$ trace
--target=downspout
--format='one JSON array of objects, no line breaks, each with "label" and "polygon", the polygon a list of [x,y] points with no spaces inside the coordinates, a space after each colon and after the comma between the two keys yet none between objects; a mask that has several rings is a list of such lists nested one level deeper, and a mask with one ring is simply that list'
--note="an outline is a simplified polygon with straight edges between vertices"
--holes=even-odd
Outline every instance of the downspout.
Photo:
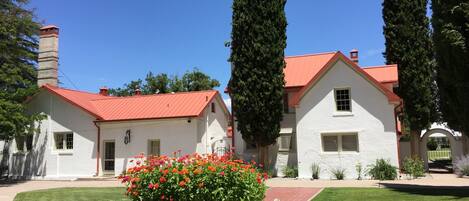
[{"label": "downspout", "polygon": [[397,144],[397,149],[398,169],[401,170],[400,167],[401,162],[400,157],[400,137],[401,137],[398,130],[398,122],[397,117],[398,119],[398,114],[397,109],[401,107],[403,104],[402,100],[399,104],[400,105],[395,106],[394,111],[395,127],[396,136]]},{"label": "downspout", "polygon": [[99,176],[99,170],[100,154],[100,126],[99,127],[96,121],[94,121],[94,124],[97,128],[97,147],[96,160],[97,158],[96,163],[96,175],[94,176]]}]

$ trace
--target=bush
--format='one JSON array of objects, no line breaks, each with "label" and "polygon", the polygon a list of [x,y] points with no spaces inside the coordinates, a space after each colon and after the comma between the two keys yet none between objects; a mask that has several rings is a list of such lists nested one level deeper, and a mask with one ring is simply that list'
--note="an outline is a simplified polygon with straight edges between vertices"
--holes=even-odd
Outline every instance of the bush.
[{"label": "bush", "polygon": [[335,179],[339,180],[343,180],[345,177],[345,171],[347,171],[343,168],[339,168],[341,167],[333,169],[332,168],[331,172],[334,176]]},{"label": "bush", "polygon": [[409,157],[405,158],[404,163],[404,172],[408,175],[415,179],[416,178],[421,177],[425,175],[424,161],[419,158],[418,156],[413,156],[415,157]]},{"label": "bush", "polygon": [[286,166],[283,170],[284,171],[282,171],[285,176],[285,177],[290,178],[296,178],[298,175],[298,169],[295,167]]},{"label": "bush", "polygon": [[320,168],[319,164],[313,163],[312,166],[312,178],[315,179],[319,179],[320,169]]},{"label": "bush", "polygon": [[143,155],[136,156],[135,166],[130,168],[122,175],[118,178],[127,185],[127,190],[126,194],[133,200],[137,201],[144,200],[206,200],[210,201],[215,200],[247,200],[262,201],[265,196],[266,186],[264,182],[268,174],[261,174],[254,164],[246,163],[241,160],[233,160],[229,154],[221,157],[214,155],[203,155],[194,154],[180,157],[156,156],[149,156],[146,160]]},{"label": "bush", "polygon": [[427,146],[428,150],[436,150],[438,147],[437,141],[434,139],[432,138],[431,137],[427,143]]},{"label": "bush", "polygon": [[397,168],[393,166],[389,163],[389,161],[382,159],[377,159],[375,164],[370,165],[368,173],[372,178],[372,179],[383,180],[392,180],[396,179],[397,175]]},{"label": "bush", "polygon": [[460,159],[456,161],[455,166],[456,164],[456,173],[460,176],[469,176],[469,155],[464,156],[466,157],[461,157]]}]

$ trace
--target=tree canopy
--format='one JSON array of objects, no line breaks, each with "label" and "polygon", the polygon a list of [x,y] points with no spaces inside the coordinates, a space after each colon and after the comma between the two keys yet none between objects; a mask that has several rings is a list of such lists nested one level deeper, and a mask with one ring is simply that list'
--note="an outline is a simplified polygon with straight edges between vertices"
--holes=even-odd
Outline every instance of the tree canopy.
[{"label": "tree canopy", "polygon": [[466,0],[433,0],[432,5],[433,16],[432,19],[432,24],[434,32],[433,37],[436,55],[437,67],[437,80],[439,96],[439,110],[441,111],[443,120],[453,129],[462,131],[469,136],[469,2]]},{"label": "tree canopy", "polygon": [[[237,129],[241,132],[243,139],[249,143],[257,144],[261,148],[275,143],[279,135],[280,127],[280,123],[283,117],[284,74],[283,70],[285,66],[284,57],[284,50],[286,47],[286,29],[287,23],[284,11],[286,0],[234,0],[233,3],[231,54],[230,60],[234,67],[232,70],[231,79],[229,85],[230,94],[233,102],[233,112],[237,119]],[[263,159],[263,152],[260,150],[260,161],[266,163]]]},{"label": "tree canopy", "polygon": [[387,64],[398,64],[398,72],[399,86],[397,92],[404,102],[404,111],[403,115],[404,125],[412,131],[416,133],[429,126],[436,118],[436,110],[434,87],[434,67],[431,34],[429,27],[429,19],[426,17],[428,0],[384,0],[383,5],[383,11],[385,44],[386,48],[384,54]]},{"label": "tree canopy", "polygon": [[212,78],[195,67],[192,71],[187,71],[180,79],[177,75],[170,77],[166,73],[154,74],[151,72],[148,73],[144,81],[140,79],[135,80],[130,82],[126,84],[121,88],[115,88],[109,89],[109,94],[116,96],[129,96],[134,95],[137,89],[141,90],[141,94],[151,94],[166,93],[175,92],[194,91],[209,90],[221,86],[218,80]]},{"label": "tree canopy", "polygon": [[37,91],[36,74],[35,67],[37,60],[38,36],[40,24],[35,21],[34,14],[32,10],[25,9],[28,0],[0,0],[0,138],[9,138],[25,134],[35,120],[39,119],[40,115],[31,114],[31,115],[26,114],[26,108],[24,103],[27,97],[31,96]]}]

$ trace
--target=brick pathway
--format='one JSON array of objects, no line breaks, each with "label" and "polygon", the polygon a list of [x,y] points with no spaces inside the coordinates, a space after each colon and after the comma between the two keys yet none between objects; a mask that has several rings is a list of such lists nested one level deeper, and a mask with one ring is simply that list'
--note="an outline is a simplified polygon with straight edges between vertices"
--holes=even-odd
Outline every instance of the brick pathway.
[{"label": "brick pathway", "polygon": [[285,187],[272,187],[267,190],[266,195],[265,201],[309,201],[314,196],[318,193],[320,192],[321,188],[305,188]]}]

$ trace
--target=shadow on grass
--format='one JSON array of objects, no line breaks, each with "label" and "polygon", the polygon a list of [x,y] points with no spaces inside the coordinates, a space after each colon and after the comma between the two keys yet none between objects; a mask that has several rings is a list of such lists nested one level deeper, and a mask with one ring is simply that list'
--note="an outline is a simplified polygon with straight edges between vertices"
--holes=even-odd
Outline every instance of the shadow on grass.
[{"label": "shadow on grass", "polygon": [[434,196],[452,196],[459,199],[462,198],[468,198],[469,196],[469,183],[468,181],[468,186],[430,186],[426,185],[404,184],[381,184],[381,186],[385,187],[394,191],[404,193],[417,195]]}]

